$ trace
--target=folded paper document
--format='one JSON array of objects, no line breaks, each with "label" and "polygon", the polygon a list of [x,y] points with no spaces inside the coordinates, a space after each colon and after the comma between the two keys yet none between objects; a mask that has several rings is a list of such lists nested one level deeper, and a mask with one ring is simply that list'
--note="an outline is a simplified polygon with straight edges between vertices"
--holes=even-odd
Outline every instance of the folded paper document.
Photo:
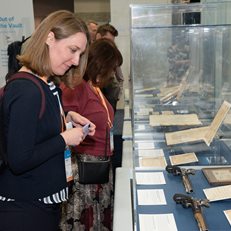
[{"label": "folded paper document", "polygon": [[200,125],[202,124],[197,115],[195,114],[162,114],[160,115],[151,115],[149,116],[150,122],[150,126],[176,126],[193,125]]},{"label": "folded paper document", "polygon": [[231,104],[226,101],[224,101],[213,120],[210,126],[188,129],[180,131],[174,132],[170,132],[165,134],[166,141],[167,145],[171,145],[183,143],[198,141],[203,141],[209,146],[216,134],[220,126],[224,120],[229,110],[230,110]]}]

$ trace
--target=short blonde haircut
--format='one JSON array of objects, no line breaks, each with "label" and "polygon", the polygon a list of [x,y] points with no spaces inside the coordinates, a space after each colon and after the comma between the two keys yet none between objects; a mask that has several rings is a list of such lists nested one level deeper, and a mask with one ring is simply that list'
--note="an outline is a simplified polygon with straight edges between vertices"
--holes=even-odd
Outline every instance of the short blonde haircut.
[{"label": "short blonde haircut", "polygon": [[51,67],[49,53],[49,48],[46,43],[49,32],[54,32],[55,39],[59,40],[67,38],[70,36],[79,32],[86,34],[88,40],[87,45],[85,52],[81,55],[80,60],[78,66],[72,66],[65,74],[62,79],[66,81],[68,85],[73,86],[77,85],[85,72],[88,54],[88,50],[90,38],[87,27],[84,21],[79,18],[73,13],[69,11],[64,10],[60,10],[52,13],[47,16],[39,25],[32,35],[28,40],[23,50],[22,54],[17,57],[21,64],[25,66],[32,71],[37,74],[41,76],[46,76],[50,77],[55,75],[54,74]]}]

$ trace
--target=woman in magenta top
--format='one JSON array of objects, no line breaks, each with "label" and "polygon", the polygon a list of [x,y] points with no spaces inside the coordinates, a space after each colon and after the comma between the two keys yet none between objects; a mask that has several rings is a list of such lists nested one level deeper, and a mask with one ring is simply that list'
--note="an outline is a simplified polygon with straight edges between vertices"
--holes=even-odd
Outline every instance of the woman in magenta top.
[{"label": "woman in magenta top", "polygon": [[109,182],[104,184],[79,184],[78,167],[76,161],[76,156],[89,160],[102,159],[106,156],[111,156],[113,152],[110,142],[110,131],[112,128],[114,116],[113,108],[103,95],[100,89],[107,85],[111,75],[117,66],[122,65],[122,58],[121,54],[113,42],[107,39],[100,39],[91,44],[89,51],[88,63],[86,69],[83,81],[75,88],[71,88],[68,83],[61,85],[62,93],[62,98],[65,111],[73,110],[86,117],[96,125],[95,135],[86,137],[83,142],[74,149],[75,155],[73,159],[73,167],[75,172],[73,190],[69,200],[64,206],[61,226],[62,230],[112,230],[112,221],[113,189],[112,170],[110,173]]}]

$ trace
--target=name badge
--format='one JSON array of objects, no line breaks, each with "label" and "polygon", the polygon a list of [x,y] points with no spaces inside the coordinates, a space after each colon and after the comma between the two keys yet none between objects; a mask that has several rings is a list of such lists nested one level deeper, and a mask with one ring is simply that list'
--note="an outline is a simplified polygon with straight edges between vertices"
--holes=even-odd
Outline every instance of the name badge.
[{"label": "name badge", "polygon": [[73,180],[72,166],[71,161],[71,152],[69,148],[66,148],[64,152],[65,167],[66,177],[67,182],[71,182],[69,181]]}]

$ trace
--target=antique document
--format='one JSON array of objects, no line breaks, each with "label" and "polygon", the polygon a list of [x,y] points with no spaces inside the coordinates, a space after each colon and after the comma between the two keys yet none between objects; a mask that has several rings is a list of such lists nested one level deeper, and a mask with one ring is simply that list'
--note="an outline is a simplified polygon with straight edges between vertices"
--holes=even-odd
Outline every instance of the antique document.
[{"label": "antique document", "polygon": [[151,115],[159,115],[161,113],[157,111],[155,111],[151,113],[153,114]]},{"label": "antique document", "polygon": [[177,165],[189,163],[198,162],[198,159],[195,153],[184,153],[186,154],[181,154],[170,156],[169,158],[172,165]]},{"label": "antique document", "polygon": [[231,185],[228,185],[224,186],[219,186],[211,188],[203,189],[203,190],[205,194],[207,199],[211,201],[216,201],[220,200],[231,199]]},{"label": "antique document", "polygon": [[161,115],[151,115],[149,116],[150,122],[150,126],[171,126],[176,125],[174,126],[192,125],[200,125],[202,124],[197,115],[195,114],[163,114]]},{"label": "antique document", "polygon": [[202,141],[202,140],[209,146],[217,132],[220,126],[224,120],[231,106],[227,101],[224,101],[213,120],[210,126],[188,129],[180,131],[175,132],[165,133],[165,137],[166,139],[167,145],[171,145],[175,144],[191,142],[196,141]]},{"label": "antique document", "polygon": [[174,132],[165,133],[165,136],[167,145],[171,145],[183,143],[198,141],[203,141],[203,137],[204,137],[206,133],[210,128],[208,125],[207,127],[203,127],[197,128],[188,129],[180,131]]},{"label": "antique document", "polygon": [[167,164],[166,161],[166,160],[164,156],[159,156],[161,157],[149,158],[140,158],[140,167],[150,167],[165,168]]},{"label": "antique document", "polygon": [[164,115],[173,115],[175,113],[172,111],[162,111],[161,114]]},{"label": "antique document", "polygon": [[210,168],[202,168],[202,171],[206,178],[208,182],[212,185],[217,185],[215,186],[222,185],[226,185],[231,184],[231,167],[214,167]]},{"label": "antique document", "polygon": [[230,126],[231,122],[231,114],[229,112],[224,120],[224,124],[229,124]]},{"label": "antique document", "polygon": [[229,110],[230,110],[231,104],[226,101],[224,101],[217,113],[210,126],[210,128],[205,135],[204,140],[208,146],[209,146],[218,130],[221,124],[225,118]]}]

